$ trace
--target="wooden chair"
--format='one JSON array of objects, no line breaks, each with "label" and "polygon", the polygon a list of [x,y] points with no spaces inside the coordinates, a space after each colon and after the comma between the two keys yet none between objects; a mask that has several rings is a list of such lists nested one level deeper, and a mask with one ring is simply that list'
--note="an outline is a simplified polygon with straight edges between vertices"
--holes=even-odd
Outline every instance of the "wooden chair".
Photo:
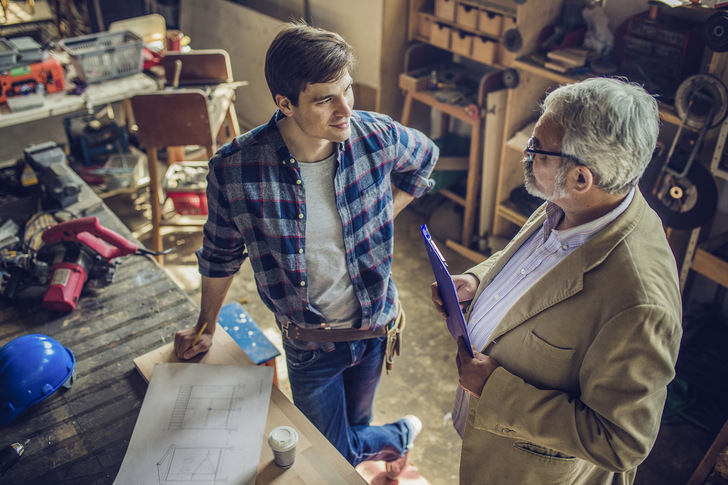
[{"label": "wooden chair", "polygon": [[[158,148],[167,147],[170,154],[173,147],[196,145],[204,147],[208,158],[212,157],[217,147],[241,133],[233,103],[235,84],[231,85],[232,77],[227,52],[218,50],[205,50],[175,55],[176,60],[182,59],[182,72],[177,67],[177,75],[180,85],[188,84],[184,79],[185,66],[213,64],[208,73],[223,73],[223,79],[208,77],[203,85],[197,88],[190,87],[166,89],[153,93],[136,95],[130,100],[140,146],[147,151],[150,179],[150,198],[152,209],[152,250],[163,251],[161,226],[198,226],[204,224],[205,216],[182,216],[178,214],[168,218],[163,218],[162,207],[165,201],[159,169]],[[156,257],[161,265],[164,261],[161,255]],[[200,70],[188,67],[193,73]]]}]

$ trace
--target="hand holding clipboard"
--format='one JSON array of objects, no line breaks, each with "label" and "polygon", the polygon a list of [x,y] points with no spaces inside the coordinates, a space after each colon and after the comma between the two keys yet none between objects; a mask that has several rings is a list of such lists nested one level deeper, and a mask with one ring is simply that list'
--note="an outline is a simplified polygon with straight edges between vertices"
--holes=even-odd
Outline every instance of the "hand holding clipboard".
[{"label": "hand holding clipboard", "polygon": [[429,258],[437,284],[438,288],[443,299],[445,309],[448,315],[446,320],[448,328],[456,342],[459,336],[463,337],[469,353],[472,358],[474,356],[465,321],[452,278],[447,268],[447,265],[439,250],[432,239],[425,224],[422,224],[421,230]]}]

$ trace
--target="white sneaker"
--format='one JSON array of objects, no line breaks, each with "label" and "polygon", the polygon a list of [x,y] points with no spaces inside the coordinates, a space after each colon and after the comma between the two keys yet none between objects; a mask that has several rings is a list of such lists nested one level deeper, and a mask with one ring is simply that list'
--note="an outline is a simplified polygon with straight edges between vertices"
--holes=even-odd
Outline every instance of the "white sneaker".
[{"label": "white sneaker", "polygon": [[407,449],[408,450],[411,448],[415,440],[421,431],[423,426],[421,420],[417,416],[409,414],[402,418],[407,424],[410,431],[408,438]]},{"label": "white sneaker", "polygon": [[403,472],[407,465],[409,454],[415,440],[421,431],[422,429],[422,424],[420,419],[413,415],[407,415],[402,418],[405,422],[409,430],[408,437],[408,441],[404,455],[396,460],[385,463],[386,476],[390,479],[394,480]]}]

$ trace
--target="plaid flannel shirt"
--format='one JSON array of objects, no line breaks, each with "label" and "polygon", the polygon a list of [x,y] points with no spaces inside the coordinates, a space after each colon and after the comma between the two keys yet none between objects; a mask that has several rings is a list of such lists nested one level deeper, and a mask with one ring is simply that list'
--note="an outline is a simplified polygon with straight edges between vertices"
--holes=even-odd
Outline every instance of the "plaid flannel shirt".
[{"label": "plaid flannel shirt", "polygon": [[[279,323],[288,322],[306,328],[327,328],[326,320],[309,298],[305,253],[306,249],[305,230],[307,220],[305,189],[301,179],[298,163],[286,147],[277,125],[283,114],[278,111],[268,123],[240,136],[220,149],[210,161],[207,185],[208,219],[204,227],[203,245],[197,253],[200,274],[210,277],[225,277],[235,274],[248,256],[253,267],[257,288],[262,300],[275,315]],[[392,185],[416,197],[422,196],[433,187],[434,181],[429,178],[439,154],[437,146],[420,132],[403,126],[386,115],[354,110],[350,119],[351,137],[337,146],[338,167],[334,179],[337,207],[342,221],[347,264],[355,293],[361,305],[361,329],[374,329],[395,320],[397,309],[397,291],[391,277],[393,246],[393,226]],[[321,347],[310,343],[306,348]]]}]

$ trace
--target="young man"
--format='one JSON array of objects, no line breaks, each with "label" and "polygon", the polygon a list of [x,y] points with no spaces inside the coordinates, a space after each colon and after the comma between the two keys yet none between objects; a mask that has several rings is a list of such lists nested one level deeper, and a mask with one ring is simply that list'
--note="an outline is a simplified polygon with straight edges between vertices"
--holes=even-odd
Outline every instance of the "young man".
[{"label": "young man", "polygon": [[[374,398],[385,358],[389,364],[404,322],[391,274],[394,217],[415,197],[423,195],[434,185],[429,177],[439,154],[436,146],[420,132],[406,128],[381,114],[353,110],[351,71],[355,60],[352,49],[339,35],[302,24],[289,24],[276,36],[267,53],[265,70],[267,82],[278,109],[269,123],[244,134],[220,149],[210,162],[207,192],[209,215],[204,231],[203,247],[197,252],[202,280],[201,312],[196,327],[177,332],[174,351],[184,360],[210,348],[218,314],[234,275],[248,256],[253,266],[258,292],[282,330],[288,370],[294,403],[354,466],[364,460],[386,460],[388,474],[393,477],[405,466],[407,454],[422,426],[413,415],[383,426],[370,426]],[[205,323],[207,327],[196,345],[192,346],[196,333]]]},{"label": "young man", "polygon": [[[460,339],[456,361],[460,383],[455,400],[452,422],[463,439],[459,482],[466,484],[632,484],[638,465],[646,458],[657,436],[668,383],[672,380],[681,336],[681,304],[676,265],[658,216],[648,205],[636,186],[655,149],[659,128],[658,104],[642,87],[614,79],[595,78],[558,88],[545,98],[542,114],[524,152],[525,185],[529,192],[548,201],[532,215],[507,248],[455,279],[460,301],[473,301],[467,316],[470,341],[476,350],[472,359]],[[442,299],[433,284],[433,302],[442,314]]]}]

